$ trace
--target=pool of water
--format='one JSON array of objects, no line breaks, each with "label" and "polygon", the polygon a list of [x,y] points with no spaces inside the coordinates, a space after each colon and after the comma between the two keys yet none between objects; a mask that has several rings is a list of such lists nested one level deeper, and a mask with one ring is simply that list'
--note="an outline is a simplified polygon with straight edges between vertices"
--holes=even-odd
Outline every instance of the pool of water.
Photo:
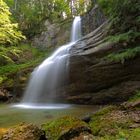
[{"label": "pool of water", "polygon": [[35,125],[40,125],[46,122],[47,121],[60,117],[67,116],[75,116],[81,118],[85,116],[93,113],[103,107],[99,106],[95,106],[83,105],[78,105],[60,104],[50,104],[45,105],[41,104],[37,105],[25,104],[14,104],[10,105],[0,105],[0,128],[3,128],[10,127],[23,122],[37,124]]}]

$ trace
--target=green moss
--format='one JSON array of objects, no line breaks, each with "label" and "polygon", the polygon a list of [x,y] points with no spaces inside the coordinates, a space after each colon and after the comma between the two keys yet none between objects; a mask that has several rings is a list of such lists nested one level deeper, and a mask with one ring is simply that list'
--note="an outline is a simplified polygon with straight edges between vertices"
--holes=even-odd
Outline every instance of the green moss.
[{"label": "green moss", "polygon": [[108,108],[108,107],[98,112],[92,116],[92,119],[90,123],[89,123],[93,133],[93,135],[103,137],[101,136],[112,135],[117,135],[119,133],[119,129],[125,129],[130,128],[128,127],[132,124],[132,120],[128,117],[122,114],[121,110],[120,112],[116,107],[112,108],[114,107]]},{"label": "green moss", "polygon": [[79,127],[83,126],[87,126],[88,125],[84,122],[76,118],[72,117],[68,116],[70,117],[63,117],[47,123],[43,125],[43,128],[47,135],[50,140],[58,140],[59,137],[70,130],[70,129]]},{"label": "green moss", "polygon": [[139,90],[135,92],[137,93],[132,97],[129,99],[129,103],[130,102],[136,101],[140,99],[140,91]]},{"label": "green moss", "polygon": [[90,126],[94,135],[97,136],[95,135],[99,135],[99,133],[101,130],[103,126],[101,126],[105,124],[104,123],[106,124],[106,122],[102,121],[102,118],[109,113],[110,113],[111,109],[112,111],[114,107],[110,106],[108,107],[106,107],[102,109],[96,113],[92,116],[92,119],[90,123]]},{"label": "green moss", "polygon": [[127,139],[134,140],[139,140],[140,138],[140,128],[137,128],[133,130],[129,132],[128,131],[129,138]]},{"label": "green moss", "polygon": [[[91,128],[92,132],[95,137],[95,139],[100,140],[139,140],[140,138],[140,128],[135,122],[134,116],[138,116],[137,115],[138,112],[132,111],[132,115],[129,111],[131,110],[123,111],[125,110],[120,110],[120,108],[115,106],[110,106],[102,109],[93,115],[91,120],[89,124]],[[134,101],[138,99],[140,99],[140,94],[138,90],[137,93],[137,94],[130,99],[130,101]],[[135,126],[136,127],[131,127],[131,126]]]},{"label": "green moss", "polygon": [[117,134],[113,136],[114,135],[105,135],[104,137],[100,137],[96,140],[139,140],[140,138],[140,128],[137,128],[132,130],[120,129]]},{"label": "green moss", "polygon": [[107,121],[103,119],[108,113],[110,113],[113,108],[114,107],[111,106],[104,108],[96,113],[92,116],[92,119],[90,123],[90,126],[94,135],[96,136],[99,135],[103,135],[99,132],[102,131],[102,133],[104,133],[102,128],[105,127],[105,128],[110,127],[111,127],[109,123],[105,122]]},{"label": "green moss", "polygon": [[2,139],[3,140],[8,137],[9,140],[22,140],[20,139],[29,140],[39,140],[42,136],[45,140],[44,133],[44,132],[36,126],[32,124],[25,124],[23,123],[14,127],[12,127],[8,130],[6,130],[8,131],[2,130],[6,132],[3,134]]},{"label": "green moss", "polygon": [[110,54],[106,57],[104,58],[107,59],[108,61],[115,62],[121,62],[123,64],[126,60],[135,58],[136,56],[140,54],[140,46],[137,47],[133,48],[131,48],[127,49],[122,52],[118,53],[114,53]]},{"label": "green moss", "polygon": [[95,114],[93,115],[96,116],[101,116],[105,115],[109,113],[118,107],[114,106],[110,105],[111,106],[108,106],[100,110]]}]

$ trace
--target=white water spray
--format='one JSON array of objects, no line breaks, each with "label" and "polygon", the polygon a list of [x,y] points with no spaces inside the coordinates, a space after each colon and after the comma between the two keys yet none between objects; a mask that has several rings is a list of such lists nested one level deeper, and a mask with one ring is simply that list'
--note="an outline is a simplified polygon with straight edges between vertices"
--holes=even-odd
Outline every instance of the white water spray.
[{"label": "white water spray", "polygon": [[74,42],[81,38],[81,20],[80,16],[79,16],[75,17],[75,18],[73,22],[71,36],[71,42]]},{"label": "white water spray", "polygon": [[29,107],[29,106],[37,103],[43,105],[41,104],[47,103],[51,103],[55,102],[54,99],[57,94],[57,89],[61,86],[65,85],[65,84],[67,81],[68,70],[69,54],[69,50],[76,42],[81,36],[81,20],[79,16],[74,18],[71,34],[71,42],[58,48],[50,57],[45,60],[36,68],[35,69],[32,74],[28,85],[26,90],[21,104],[16,106],[21,107]]}]

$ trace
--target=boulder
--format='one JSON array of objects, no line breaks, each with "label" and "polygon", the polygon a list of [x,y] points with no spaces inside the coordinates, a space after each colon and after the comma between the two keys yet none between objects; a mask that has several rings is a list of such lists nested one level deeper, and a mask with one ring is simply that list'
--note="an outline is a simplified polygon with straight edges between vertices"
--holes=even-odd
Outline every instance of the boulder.
[{"label": "boulder", "polygon": [[[116,139],[120,138],[118,137],[122,133],[125,135],[121,135],[123,136],[123,139],[138,139],[140,138],[139,132],[138,130],[138,134],[134,133],[134,135],[133,132],[137,132],[134,130],[139,129],[140,125],[140,111],[138,110],[133,111],[128,109],[129,110],[123,110],[118,106],[106,106],[106,107],[100,110],[91,116],[91,121],[89,122],[90,128],[91,126],[92,134],[95,136],[100,136],[101,139],[101,137],[103,138]],[[132,138],[131,138],[132,134],[133,136]],[[116,138],[113,138],[114,137]]]},{"label": "boulder", "polygon": [[31,124],[22,124],[20,125],[19,125],[15,127],[8,130],[6,130],[8,131],[4,133],[1,139],[2,140],[46,140],[44,132],[36,126]]},{"label": "boulder", "polygon": [[8,99],[12,98],[12,95],[10,94],[9,93],[6,89],[1,88],[0,91],[0,102],[4,102],[10,100]]},{"label": "boulder", "polygon": [[44,50],[52,47],[54,48],[62,45],[67,43],[68,41],[69,43],[70,37],[70,33],[71,23],[72,25],[71,19],[69,19],[60,23],[55,23],[51,24],[48,20],[45,21],[43,26],[42,27],[42,31],[41,33],[37,35],[32,38],[32,45],[37,48]]},{"label": "boulder", "polygon": [[[46,133],[46,137],[50,140],[76,140],[80,139],[81,140],[85,137],[90,138],[92,137],[90,128],[87,126],[89,125],[79,119],[74,117],[66,116],[65,117],[59,118],[50,122],[47,123],[42,126],[43,128]],[[89,138],[88,140],[90,140]]]},{"label": "boulder", "polygon": [[59,93],[57,98],[64,99],[69,102],[73,103],[86,104],[99,104],[118,103],[122,102],[128,99],[132,95],[134,94],[136,90],[140,89],[140,56],[138,55],[132,59],[131,58],[126,60],[122,63],[120,60],[120,62],[110,61],[107,57],[109,54],[122,52],[126,47],[119,43],[111,42],[105,40],[106,34],[107,34],[108,20],[95,30],[89,34],[85,36],[80,40],[72,47],[70,51],[69,74],[69,83],[60,89]]},{"label": "boulder", "polygon": [[86,133],[80,133],[80,135],[75,137],[69,140],[95,140],[94,136],[92,134]]}]

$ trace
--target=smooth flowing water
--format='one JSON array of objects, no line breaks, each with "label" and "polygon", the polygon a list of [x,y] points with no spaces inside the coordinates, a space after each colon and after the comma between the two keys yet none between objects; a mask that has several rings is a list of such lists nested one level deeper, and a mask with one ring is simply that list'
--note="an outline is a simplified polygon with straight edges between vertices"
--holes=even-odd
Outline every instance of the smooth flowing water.
[{"label": "smooth flowing water", "polygon": [[59,108],[68,107],[67,105],[58,104],[56,105],[52,105],[52,103],[56,102],[54,101],[54,97],[58,94],[57,89],[62,86],[66,84],[67,80],[68,72],[69,54],[69,50],[76,42],[81,36],[81,20],[79,15],[77,18],[76,16],[73,22],[71,34],[71,42],[58,48],[50,57],[45,60],[36,68],[35,69],[32,74],[27,88],[24,95],[23,99],[20,105],[17,105],[17,107],[22,107],[26,108],[31,107],[31,109],[34,105],[34,107],[45,108],[46,104],[48,107],[48,108],[59,107]]},{"label": "smooth flowing water", "polygon": [[93,113],[99,109],[100,109],[100,106],[92,106],[80,105],[58,104],[54,103],[53,97],[57,94],[57,88],[65,83],[67,79],[68,70],[69,54],[69,50],[81,36],[80,25],[80,17],[76,17],[73,23],[72,31],[71,42],[57,49],[55,52],[33,71],[33,72],[24,96],[22,101],[20,104],[8,105],[0,105],[0,128],[7,127],[9,127],[20,123],[21,122],[33,123],[34,124],[40,125],[45,122],[52,119],[64,116],[71,116],[82,117],[87,115]]},{"label": "smooth flowing water", "polygon": [[0,128],[8,128],[16,125],[23,122],[27,123],[31,123],[35,124],[39,126],[44,123],[51,120],[61,117],[66,116],[72,116],[80,118],[82,118],[89,115],[93,113],[101,108],[101,106],[95,106],[77,105],[71,105],[70,107],[66,106],[63,107],[65,108],[60,108],[56,106],[52,106],[56,108],[39,108],[31,106],[26,108],[27,107],[23,108],[13,107],[13,105],[0,105]]}]

